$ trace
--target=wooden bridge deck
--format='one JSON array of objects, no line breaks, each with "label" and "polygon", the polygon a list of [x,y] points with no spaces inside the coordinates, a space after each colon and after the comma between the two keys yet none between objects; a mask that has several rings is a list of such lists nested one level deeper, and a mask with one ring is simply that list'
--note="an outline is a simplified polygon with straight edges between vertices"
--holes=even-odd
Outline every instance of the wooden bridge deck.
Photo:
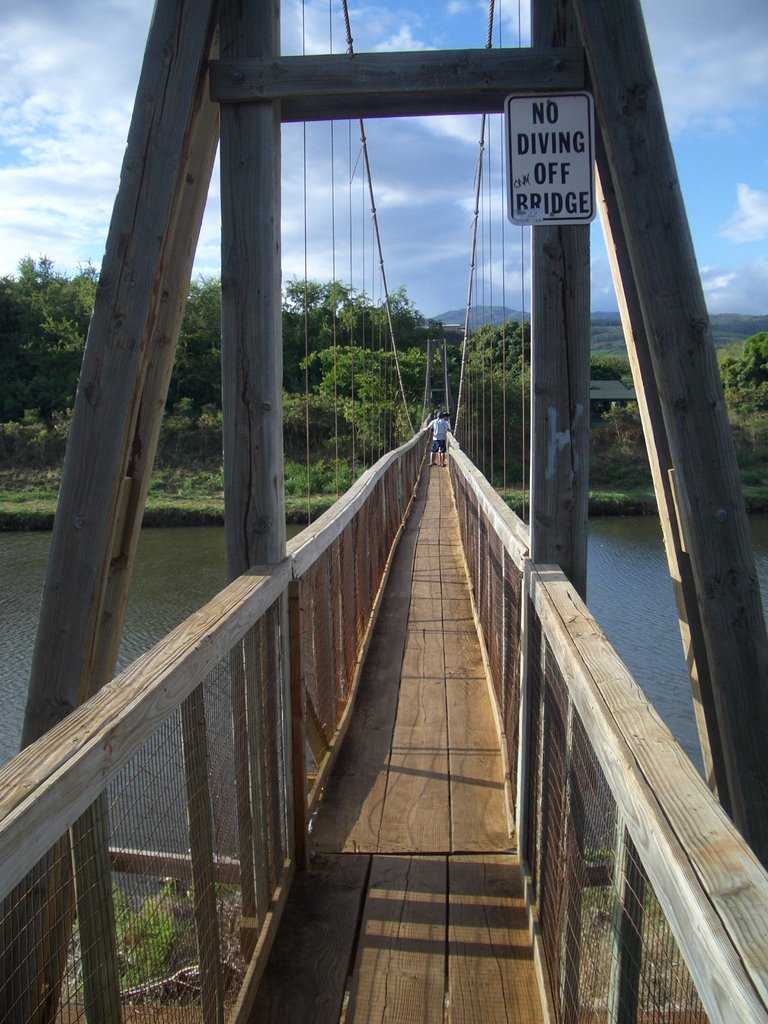
[{"label": "wooden bridge deck", "polygon": [[415,504],[396,554],[359,687],[354,713],[310,836],[312,855],[310,870],[297,875],[256,1002],[259,1021],[301,1024],[331,1022],[537,1022],[541,1014],[515,848],[504,809],[502,764],[468,588],[447,469],[425,468]]}]

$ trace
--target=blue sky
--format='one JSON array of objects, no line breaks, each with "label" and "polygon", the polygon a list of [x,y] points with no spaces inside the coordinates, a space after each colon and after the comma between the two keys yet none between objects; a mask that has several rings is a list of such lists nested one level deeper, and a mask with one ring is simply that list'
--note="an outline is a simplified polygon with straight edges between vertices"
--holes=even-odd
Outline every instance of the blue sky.
[{"label": "blue sky", "polygon": [[[20,258],[46,256],[68,274],[87,262],[100,266],[152,10],[152,0],[27,0],[22,4],[0,0],[3,28],[0,49],[0,275],[16,273]],[[643,7],[709,311],[768,314],[768,5],[765,0],[643,0]],[[389,290],[403,286],[420,311],[431,316],[467,303],[479,117],[366,121],[366,131]],[[370,206],[360,167],[358,126],[339,124],[285,127],[283,150],[283,277],[329,280],[333,275],[379,301],[383,292],[370,221]],[[487,0],[424,0],[349,4],[356,51],[485,46],[487,27]],[[502,121],[489,119],[482,224],[474,290],[475,302],[529,308],[528,243],[522,229],[503,223]],[[283,0],[283,49],[285,53],[344,51],[347,43],[337,0],[330,15],[328,0]],[[219,273],[219,188],[216,169],[195,265],[195,273]],[[617,308],[598,220],[592,228],[593,309]],[[526,3],[518,26],[518,0],[497,0],[494,45],[526,45],[528,38]]]}]

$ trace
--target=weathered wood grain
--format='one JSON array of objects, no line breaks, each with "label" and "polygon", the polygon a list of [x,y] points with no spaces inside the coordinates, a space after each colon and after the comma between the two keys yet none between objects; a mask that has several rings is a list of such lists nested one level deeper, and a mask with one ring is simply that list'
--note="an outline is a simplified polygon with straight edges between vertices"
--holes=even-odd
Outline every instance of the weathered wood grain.
[{"label": "weathered wood grain", "polygon": [[[391,745],[397,706],[402,661],[410,603],[410,586],[416,545],[424,506],[426,489],[422,487],[418,491],[390,567],[387,589],[384,593],[365,662],[362,668],[344,742],[340,747],[321,802],[311,836],[311,845],[315,850],[329,852],[377,852]],[[337,519],[325,523],[333,533],[338,523]]]},{"label": "weathered wood grain", "polygon": [[362,53],[347,55],[321,55],[287,56],[270,60],[243,59],[221,60],[212,65],[212,99],[224,103],[281,100],[283,121],[455,113],[502,112],[504,100],[510,92],[580,89],[584,87],[583,54],[577,49],[542,50],[508,49]]},{"label": "weathered wood grain", "polygon": [[518,862],[514,858],[504,855],[476,857],[451,856],[448,862],[448,976],[447,1021],[465,1024],[499,1024],[521,1022],[532,1024],[543,1020],[539,996],[532,979],[534,973],[533,958]]},{"label": "weathered wood grain", "polygon": [[446,909],[446,861],[444,857],[396,857],[376,856],[373,862],[352,981],[347,1024],[385,1024],[444,1024]]},{"label": "weathered wood grain", "polygon": [[293,882],[276,940],[273,945],[255,1000],[259,1021],[263,1024],[339,1024],[350,962],[353,954],[358,921],[365,894],[371,857],[345,855],[317,856],[306,872],[299,872]]},{"label": "weathered wood grain", "polygon": [[451,851],[482,852],[507,851],[511,845],[504,802],[504,779],[497,735],[485,679],[455,678],[447,683],[451,817]]}]

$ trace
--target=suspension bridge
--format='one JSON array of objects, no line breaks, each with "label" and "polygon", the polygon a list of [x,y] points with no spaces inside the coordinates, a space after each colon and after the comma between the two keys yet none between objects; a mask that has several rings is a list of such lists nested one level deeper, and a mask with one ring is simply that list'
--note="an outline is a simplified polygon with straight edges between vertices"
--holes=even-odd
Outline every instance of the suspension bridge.
[{"label": "suspension bridge", "polygon": [[[768,1021],[768,830],[764,746],[768,709],[765,626],[716,363],[638,2],[534,3],[532,48],[281,58],[274,3],[157,0],[81,375],[55,523],[20,754],[0,771],[0,1002],[4,1021],[541,1021]],[[595,97],[597,191],[610,248],[688,662],[707,778],[697,774],[607,641],[584,602],[589,387],[588,226],[536,225],[531,236],[533,266],[530,517],[515,517],[461,446],[462,384],[447,467],[428,466],[428,433],[418,430],[372,465],[326,513],[286,544],[282,476],[279,152],[282,121],[499,111],[510,94],[588,90]],[[138,535],[205,200],[218,142],[221,146],[224,454],[228,587],[115,678],[115,664]]]}]

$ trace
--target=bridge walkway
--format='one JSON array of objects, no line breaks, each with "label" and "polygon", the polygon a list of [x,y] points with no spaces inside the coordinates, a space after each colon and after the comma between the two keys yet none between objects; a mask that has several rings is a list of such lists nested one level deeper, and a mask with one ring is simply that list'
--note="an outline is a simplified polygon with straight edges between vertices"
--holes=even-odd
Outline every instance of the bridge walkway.
[{"label": "bridge walkway", "polygon": [[309,871],[298,874],[255,1002],[259,1021],[291,1022],[476,1022],[537,1021],[542,1019],[514,840],[510,833],[504,799],[503,767],[470,596],[447,469],[426,467],[394,561],[360,682],[352,719],[311,831]]}]

